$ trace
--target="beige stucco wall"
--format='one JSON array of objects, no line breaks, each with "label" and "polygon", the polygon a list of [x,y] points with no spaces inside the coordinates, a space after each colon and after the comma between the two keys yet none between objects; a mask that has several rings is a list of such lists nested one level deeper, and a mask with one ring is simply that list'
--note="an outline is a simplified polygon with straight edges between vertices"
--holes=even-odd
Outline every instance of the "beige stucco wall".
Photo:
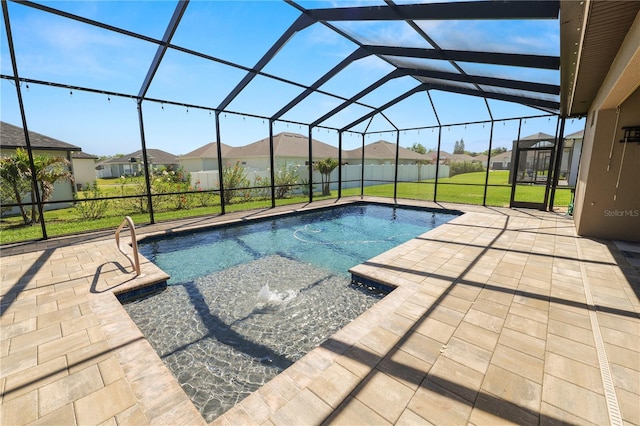
[{"label": "beige stucco wall", "polygon": [[93,159],[83,158],[72,158],[72,168],[76,186],[77,184],[82,185],[82,187],[86,187],[89,184],[95,181],[97,177],[95,167],[95,162]]},{"label": "beige stucco wall", "polygon": [[636,89],[621,106],[616,127],[616,109],[591,110],[587,120],[580,169],[576,191],[574,218],[579,235],[640,242],[640,143],[619,143],[623,137],[623,126],[640,126],[640,89]]},{"label": "beige stucco wall", "polygon": [[[619,142],[623,137],[623,126],[640,126],[640,13],[638,13],[617,54],[591,106],[588,114],[576,192],[574,215],[577,232],[584,236],[640,242],[640,144],[636,143],[623,144]],[[619,115],[616,112],[616,106],[620,107]]]}]

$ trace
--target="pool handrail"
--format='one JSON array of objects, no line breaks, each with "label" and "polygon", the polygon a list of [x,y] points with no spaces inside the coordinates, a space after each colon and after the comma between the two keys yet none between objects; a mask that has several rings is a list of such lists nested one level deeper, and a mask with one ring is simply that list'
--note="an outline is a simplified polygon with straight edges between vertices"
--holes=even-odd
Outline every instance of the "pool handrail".
[{"label": "pool handrail", "polygon": [[[117,228],[115,232],[115,240],[118,250],[130,261],[133,268],[137,276],[141,275],[136,235],[134,223],[130,216],[126,216],[121,223]],[[131,238],[131,245],[133,256],[126,253],[120,243],[120,232],[126,223],[129,226]]]}]

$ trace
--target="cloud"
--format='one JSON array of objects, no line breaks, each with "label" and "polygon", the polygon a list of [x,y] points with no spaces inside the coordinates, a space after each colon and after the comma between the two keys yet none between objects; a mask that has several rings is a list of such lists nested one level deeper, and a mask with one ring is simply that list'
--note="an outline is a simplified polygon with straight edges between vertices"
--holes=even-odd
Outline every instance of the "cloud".
[{"label": "cloud", "polygon": [[134,70],[137,76],[141,62],[146,58],[146,65],[142,66],[145,71],[156,47],[149,45],[148,50],[151,56],[143,54],[142,42],[124,37],[118,34],[72,21],[63,21],[51,16],[44,17],[31,15],[27,19],[19,21],[14,26],[14,39],[22,76],[56,81],[74,79],[74,84],[88,85],[87,80],[107,82],[115,78],[124,78]]}]

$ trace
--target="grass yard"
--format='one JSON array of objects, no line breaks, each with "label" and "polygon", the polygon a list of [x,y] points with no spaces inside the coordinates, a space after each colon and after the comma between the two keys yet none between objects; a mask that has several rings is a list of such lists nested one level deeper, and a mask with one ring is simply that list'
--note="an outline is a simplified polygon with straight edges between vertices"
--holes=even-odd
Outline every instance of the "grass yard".
[{"label": "grass yard", "polygon": [[[450,178],[442,178],[438,180],[437,195],[437,201],[479,205],[483,205],[484,189],[484,184],[487,172],[476,172],[457,175]],[[500,207],[509,207],[511,193],[511,185],[508,181],[509,171],[490,171],[487,190],[486,205]],[[397,198],[416,199],[433,201],[434,179],[420,182],[398,182]],[[544,193],[544,186],[521,186],[517,188],[516,197],[518,201],[536,202],[543,199]],[[392,183],[365,187],[364,194],[370,196],[392,197],[394,188]],[[571,193],[569,189],[556,189],[554,207],[567,207],[571,201]],[[352,188],[342,190],[342,196],[360,195],[360,188]]]},{"label": "grass yard", "polygon": [[[147,224],[150,220],[148,213],[142,213],[140,207],[146,203],[146,197],[116,200],[109,200],[108,208],[103,217],[95,219],[84,219],[75,207],[46,211],[45,218],[48,236],[60,236],[106,229],[115,229],[120,223],[125,215],[130,215],[137,225]],[[192,217],[220,214],[220,204],[218,195],[202,193],[186,194],[190,201],[180,208],[165,207],[175,204],[175,200],[182,195],[166,195],[154,196],[154,208],[156,201],[165,208],[154,210],[155,221],[164,221]],[[460,174],[451,178],[438,179],[437,201],[481,205],[483,201],[486,172]],[[42,238],[40,224],[24,225],[20,216],[3,218],[0,222],[0,243],[4,244],[38,239]],[[486,204],[490,206],[508,206],[512,187],[508,182],[508,171],[490,171],[488,184],[496,186],[488,186]],[[142,176],[123,180],[119,179],[98,179],[98,186],[105,197],[138,194],[137,189],[144,184]],[[435,185],[433,180],[418,182],[398,182],[397,198],[424,200],[432,201]],[[271,207],[271,200],[256,200],[242,201],[237,199],[224,207],[227,212],[265,208]],[[534,201],[542,199],[544,186],[517,187],[516,199],[520,201]],[[393,197],[394,183],[366,186],[363,192],[368,196]],[[571,193],[569,189],[557,189],[554,205],[558,207],[568,206],[571,201]],[[276,200],[276,205],[285,205],[308,201],[308,196],[299,194],[289,198]],[[360,195],[360,188],[342,189],[342,196]],[[314,195],[314,200],[338,197],[335,189],[330,196]]]}]

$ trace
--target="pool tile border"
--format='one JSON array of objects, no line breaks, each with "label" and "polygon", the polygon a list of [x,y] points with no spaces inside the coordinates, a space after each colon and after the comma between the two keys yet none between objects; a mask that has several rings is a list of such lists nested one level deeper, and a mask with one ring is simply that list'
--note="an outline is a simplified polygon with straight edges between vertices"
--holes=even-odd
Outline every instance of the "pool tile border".
[{"label": "pool tile border", "polygon": [[[638,378],[640,350],[634,330],[640,330],[638,293],[640,275],[611,243],[577,238],[571,220],[553,213],[452,205],[467,214],[354,268],[355,273],[397,288],[388,296],[212,424],[371,423],[460,422],[536,421],[599,422],[608,418],[604,393],[580,386],[585,369],[598,369],[597,361],[588,364],[573,351],[582,346],[595,353],[588,307],[579,280],[587,276],[619,400],[623,422],[640,424],[630,401],[640,393],[619,372]],[[204,424],[203,419],[113,295],[140,286],[167,280],[166,274],[144,261],[142,278],[133,279],[110,237],[87,236],[2,248],[0,403],[3,422],[17,423],[89,421],[85,410],[92,409],[100,420],[139,424]],[[141,235],[164,235],[168,229],[189,229],[230,220],[243,220],[241,213],[207,221],[200,219],[141,227]],[[47,388],[78,379],[76,394],[52,401]],[[591,401],[587,411],[562,396],[572,391]],[[305,206],[285,206],[253,216],[300,210]],[[407,201],[412,205],[436,208],[440,205]],[[616,329],[612,319],[624,318],[624,327]],[[525,351],[532,363],[523,363]]]}]

